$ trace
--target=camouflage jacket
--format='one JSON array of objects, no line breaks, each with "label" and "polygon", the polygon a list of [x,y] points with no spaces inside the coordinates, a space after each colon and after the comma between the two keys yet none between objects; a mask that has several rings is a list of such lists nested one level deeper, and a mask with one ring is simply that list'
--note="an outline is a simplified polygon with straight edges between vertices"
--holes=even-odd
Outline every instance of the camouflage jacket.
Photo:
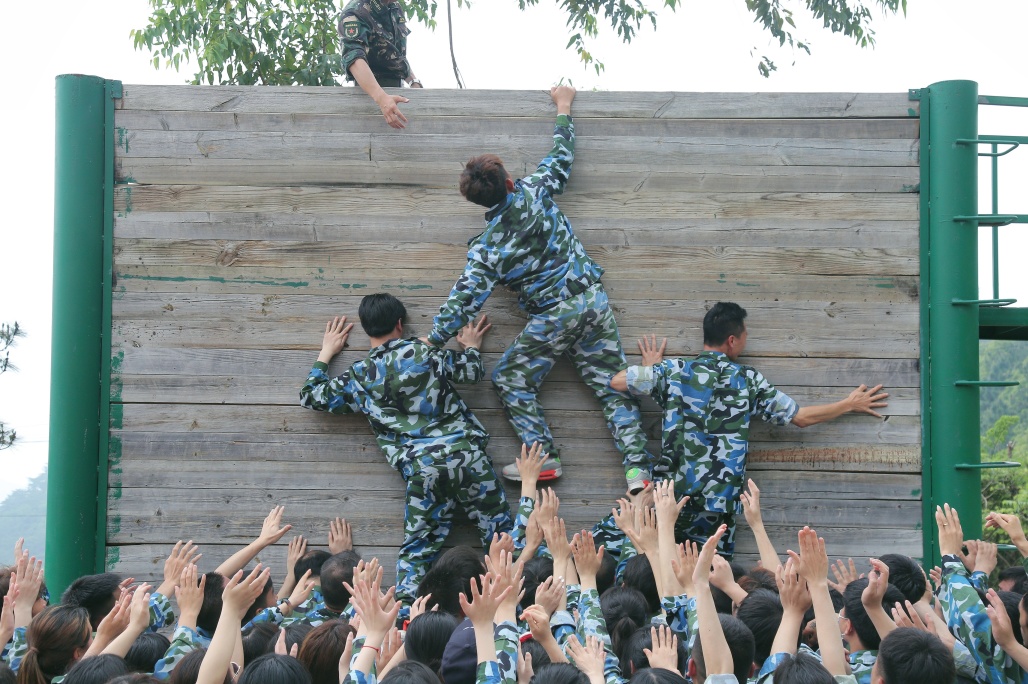
[{"label": "camouflage jacket", "polygon": [[568,181],[574,156],[574,126],[571,117],[559,114],[556,122],[553,148],[532,175],[516,181],[514,191],[485,214],[486,226],[484,232],[469,241],[468,263],[436,318],[428,340],[439,347],[455,335],[481,308],[497,284],[504,285],[517,293],[521,307],[530,313],[540,311],[585,291],[600,279],[603,269],[591,259],[573,232],[569,221],[556,204],[554,196],[562,193]]},{"label": "camouflage jacket", "polygon": [[849,654],[849,662],[852,675],[859,684],[871,684],[871,675],[874,664],[877,659],[877,650],[864,650],[853,652]]},{"label": "camouflage jacket", "polygon": [[358,59],[365,59],[376,78],[408,78],[411,70],[406,57],[406,41],[410,31],[407,27],[403,9],[397,0],[351,0],[345,7],[338,27],[342,40],[342,64],[348,80],[354,80],[350,73],[350,66]]},{"label": "camouflage jacket", "polygon": [[300,393],[302,406],[332,413],[363,413],[368,417],[379,444],[391,465],[409,477],[419,459],[443,459],[450,454],[471,450],[484,450],[488,440],[487,432],[453,387],[453,383],[475,383],[483,377],[484,369],[478,349],[470,348],[463,352],[438,349],[414,339],[395,339],[369,351],[367,358],[352,365],[350,369],[336,379],[329,379],[326,363],[316,363]]},{"label": "camouflage jacket", "polygon": [[155,678],[163,680],[169,678],[173,669],[182,659],[192,651],[196,649],[209,647],[213,635],[207,633],[199,628],[195,630],[189,627],[177,626],[168,650],[163,658],[157,662],[153,674]]},{"label": "camouflage jacket", "polygon": [[991,623],[983,603],[962,562],[955,556],[950,555],[942,557],[943,569],[943,586],[939,600],[950,631],[967,646],[975,660],[981,667],[977,681],[998,684],[1028,684],[1028,675],[1000,646],[992,637]]},{"label": "camouflage jacket", "polygon": [[[585,644],[588,636],[596,637],[602,644],[604,651],[604,662],[603,673],[606,684],[622,684],[626,681],[622,674],[619,660],[612,650],[611,642],[601,607],[599,594],[596,589],[588,589],[581,592],[578,603],[578,638],[580,643]],[[565,649],[565,655],[570,656]]]},{"label": "camouflage jacket", "polygon": [[517,674],[516,670],[519,646],[519,631],[514,623],[506,621],[495,624],[494,635],[494,643],[497,655],[496,660],[478,664],[476,672],[476,684],[517,684]]},{"label": "camouflage jacket", "polygon": [[750,420],[754,415],[777,425],[789,424],[799,410],[796,402],[773,386],[755,369],[735,363],[721,352],[704,351],[694,360],[671,358],[653,366],[629,366],[627,370],[628,389],[636,395],[650,395],[663,410],[661,460],[670,466],[674,474],[676,493],[694,498],[702,497],[708,512],[734,512],[738,504],[738,496],[744,484]]}]

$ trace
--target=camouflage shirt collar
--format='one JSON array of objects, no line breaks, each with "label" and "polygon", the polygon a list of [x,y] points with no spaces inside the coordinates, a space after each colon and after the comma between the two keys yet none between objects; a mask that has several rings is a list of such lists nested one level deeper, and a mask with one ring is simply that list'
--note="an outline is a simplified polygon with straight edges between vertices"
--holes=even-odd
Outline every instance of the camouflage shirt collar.
[{"label": "camouflage shirt collar", "polygon": [[386,343],[370,349],[368,354],[369,358],[381,357],[394,350],[398,347],[412,342],[414,338],[405,338],[401,337],[386,342]]},{"label": "camouflage shirt collar", "polygon": [[490,222],[506,209],[511,203],[513,199],[513,193],[508,193],[504,200],[490,208],[485,214],[485,221]]},{"label": "camouflage shirt collar", "polygon": [[720,351],[714,350],[702,350],[698,356],[699,357],[704,357],[721,360],[730,361],[730,360],[726,353]]}]

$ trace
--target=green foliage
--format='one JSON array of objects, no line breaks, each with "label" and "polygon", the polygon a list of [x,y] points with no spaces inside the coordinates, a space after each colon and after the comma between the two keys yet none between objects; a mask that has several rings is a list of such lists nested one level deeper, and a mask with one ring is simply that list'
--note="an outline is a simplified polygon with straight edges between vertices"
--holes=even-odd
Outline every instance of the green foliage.
[{"label": "green foliage", "polygon": [[47,475],[45,471],[31,480],[25,488],[12,492],[0,504],[0,565],[9,565],[13,560],[13,548],[18,538],[25,537],[25,548],[38,558],[43,559],[45,554],[45,515],[47,495]]},{"label": "green foliage", "polygon": [[[131,33],[136,48],[150,51],[155,69],[164,64],[177,70],[187,60],[197,67],[192,84],[333,85],[342,74],[336,25],[340,9],[333,0],[148,0],[153,10],[147,26]],[[886,13],[906,12],[906,0],[746,0],[746,5],[757,23],[782,45],[810,53],[808,42],[794,35],[796,11],[803,11],[822,23],[826,29],[853,39],[861,47],[874,46],[872,9],[877,8]],[[631,42],[645,21],[657,28],[655,5],[675,11],[682,0],[557,0],[557,5],[564,12],[569,33],[568,48],[574,48],[584,66],[594,68],[598,74],[605,66],[588,50],[586,41],[597,36],[601,25],[608,25],[626,44]],[[437,0],[401,0],[408,17],[434,29],[436,25]],[[757,69],[765,78],[778,68],[768,56],[760,56]],[[538,4],[539,0],[517,0],[520,10]],[[470,0],[457,0],[458,6],[471,6]]]},{"label": "green foliage", "polygon": [[[0,374],[10,370],[15,371],[18,369],[9,362],[9,350],[16,342],[18,338],[26,334],[16,321],[12,324],[0,324]],[[0,450],[8,448],[16,441],[17,435],[15,430],[9,429],[0,420]]]}]

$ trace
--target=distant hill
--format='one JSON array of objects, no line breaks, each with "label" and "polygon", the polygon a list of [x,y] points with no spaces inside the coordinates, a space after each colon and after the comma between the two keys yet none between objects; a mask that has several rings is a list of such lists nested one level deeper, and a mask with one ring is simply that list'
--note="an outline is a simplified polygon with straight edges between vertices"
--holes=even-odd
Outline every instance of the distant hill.
[{"label": "distant hill", "polygon": [[43,558],[45,553],[45,516],[47,493],[47,473],[46,471],[31,480],[25,488],[14,491],[0,503],[0,565],[7,565],[12,562],[14,545],[19,537],[25,537],[25,548],[38,558]]},{"label": "distant hill", "polygon": [[[1011,428],[1007,438],[1015,444],[1014,452],[1028,456],[1028,342],[992,341],[983,341],[980,346],[980,378],[990,380],[1013,380],[1021,382],[1020,386],[1000,388],[981,388],[981,431],[984,436],[1002,416],[1014,416],[1019,419]],[[996,449],[1005,451],[1003,444],[999,444]]]}]

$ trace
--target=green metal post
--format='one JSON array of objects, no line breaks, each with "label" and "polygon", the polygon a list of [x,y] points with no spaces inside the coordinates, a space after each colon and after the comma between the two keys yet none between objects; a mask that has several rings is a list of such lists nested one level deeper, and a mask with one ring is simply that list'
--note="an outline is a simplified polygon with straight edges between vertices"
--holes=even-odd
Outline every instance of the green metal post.
[{"label": "green metal post", "polygon": [[98,564],[95,539],[98,513],[98,459],[101,430],[101,391],[104,294],[105,114],[107,88],[104,78],[66,74],[56,78],[56,144],[53,312],[46,553],[48,586],[56,596],[76,577],[94,572]]},{"label": "green metal post", "polygon": [[[957,382],[978,380],[979,306],[954,305],[953,301],[978,299],[977,223],[955,221],[953,217],[977,215],[977,146],[956,142],[977,137],[978,101],[977,83],[969,81],[948,81],[932,85],[926,90],[930,103],[929,138],[930,142],[929,235],[929,351],[921,372],[928,372],[931,492],[931,504],[949,503],[960,512],[966,538],[977,539],[981,532],[980,471],[976,469],[957,470],[957,464],[977,463],[980,459],[979,411],[979,386]],[[924,523],[925,534],[935,538],[937,533],[932,515]]]}]

